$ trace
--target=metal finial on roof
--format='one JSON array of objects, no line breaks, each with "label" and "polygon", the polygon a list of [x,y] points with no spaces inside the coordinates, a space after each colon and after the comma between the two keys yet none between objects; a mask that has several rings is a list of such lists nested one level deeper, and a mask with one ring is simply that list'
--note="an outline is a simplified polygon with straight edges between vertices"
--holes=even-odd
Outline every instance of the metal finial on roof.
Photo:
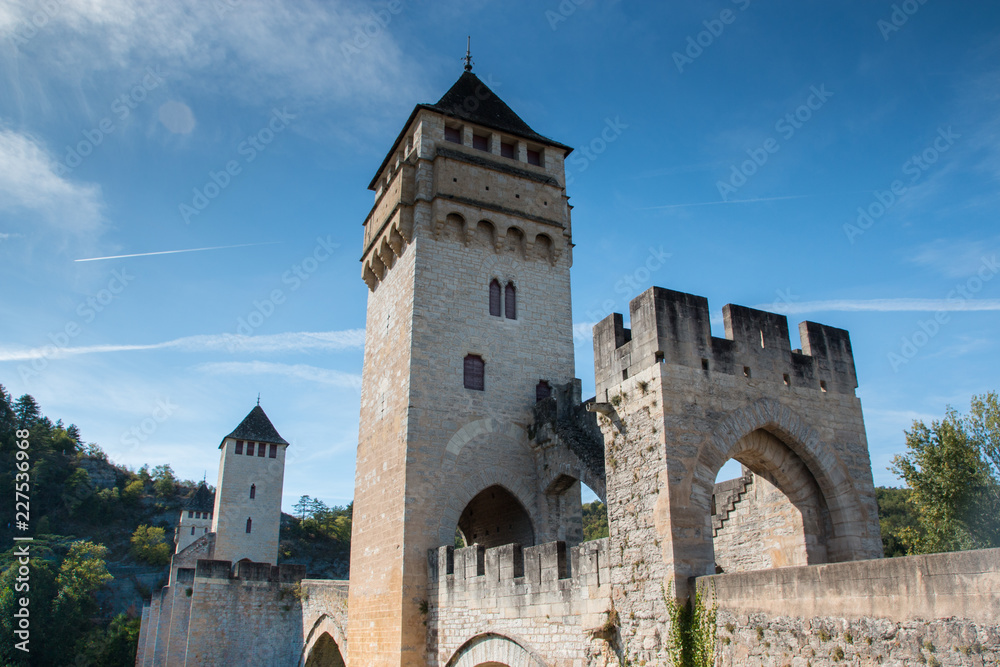
[{"label": "metal finial on roof", "polygon": [[260,404],[260,393],[258,393],[257,402],[258,407]]},{"label": "metal finial on roof", "polygon": [[465,62],[464,70],[467,72],[472,72],[473,62],[471,55],[471,36],[467,36],[467,51],[466,55],[463,59]]}]

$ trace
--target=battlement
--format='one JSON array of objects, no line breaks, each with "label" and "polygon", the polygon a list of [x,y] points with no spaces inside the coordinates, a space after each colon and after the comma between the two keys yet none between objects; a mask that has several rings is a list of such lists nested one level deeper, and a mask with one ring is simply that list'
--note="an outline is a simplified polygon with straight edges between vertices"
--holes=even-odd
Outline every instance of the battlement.
[{"label": "battlement", "polygon": [[193,578],[250,581],[288,583],[297,583],[305,577],[307,566],[298,564],[283,564],[276,566],[265,563],[259,563],[247,561],[239,561],[233,566],[232,561],[203,559],[198,559]]},{"label": "battlement", "polygon": [[595,371],[598,400],[607,400],[607,390],[633,375],[657,363],[693,368],[709,374],[719,373],[798,388],[853,395],[858,384],[848,331],[811,322],[801,322],[799,327],[802,349],[791,349],[787,319],[784,315],[728,304],[723,309],[726,338],[712,337],[707,298],[652,286],[630,302],[631,329],[624,328],[622,314],[613,313],[594,326]]},{"label": "battlement", "polygon": [[483,595],[489,595],[496,589],[505,589],[509,595],[511,588],[525,587],[524,593],[536,594],[571,588],[583,588],[603,585],[611,582],[607,538],[592,541],[567,549],[565,541],[558,541],[525,548],[518,544],[510,544],[486,549],[479,545],[456,549],[450,545],[429,551],[429,585],[442,597],[465,591],[475,591]]}]

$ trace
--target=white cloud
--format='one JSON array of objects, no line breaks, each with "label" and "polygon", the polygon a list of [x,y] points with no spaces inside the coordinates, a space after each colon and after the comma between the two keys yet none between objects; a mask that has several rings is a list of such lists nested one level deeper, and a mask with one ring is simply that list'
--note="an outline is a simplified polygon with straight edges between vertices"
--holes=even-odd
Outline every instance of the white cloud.
[{"label": "white cloud", "polygon": [[50,359],[81,355],[133,351],[171,349],[187,352],[270,353],[289,353],[311,351],[333,351],[362,348],[364,344],[364,329],[338,331],[286,333],[282,334],[251,336],[224,334],[190,336],[152,344],[114,345],[103,345],[72,347],[49,346],[37,348],[0,347],[0,361],[22,361],[44,358]]},{"label": "white cloud", "polygon": [[892,299],[842,300],[813,301],[805,302],[759,304],[754,308],[789,314],[801,314],[819,312],[924,312],[951,311],[1000,311],[1000,299],[939,299],[896,298]]},{"label": "white cloud", "polygon": [[333,386],[357,389],[361,388],[361,378],[360,374],[354,374],[302,364],[291,365],[287,364],[257,361],[251,362],[221,362],[202,364],[196,370],[212,375],[279,375],[291,378]]},{"label": "white cloud", "polygon": [[[256,104],[263,99],[335,100],[377,104],[400,95],[407,100],[413,96],[399,91],[412,85],[411,67],[391,36],[403,13],[411,10],[409,1],[394,15],[383,5],[367,6],[342,0],[326,2],[299,0],[65,0],[57,3],[35,0],[8,6],[0,19],[0,37],[6,37],[53,75],[65,77],[69,81],[89,79],[95,72],[135,70],[140,63],[161,65],[169,81],[183,79],[211,90],[221,89]],[[32,16],[48,16],[43,27],[33,30]]]},{"label": "white cloud", "polygon": [[930,268],[949,278],[963,279],[972,276],[983,265],[984,259],[991,259],[995,257],[1000,246],[1000,240],[995,239],[991,241],[939,239],[922,246],[910,260],[913,263]]},{"label": "white cloud", "polygon": [[0,126],[0,210],[14,210],[29,211],[39,215],[45,222],[63,232],[82,234],[94,233],[104,224],[103,209],[104,205],[100,187],[93,184],[79,184],[66,179],[59,174],[56,162],[40,144],[31,137]]}]

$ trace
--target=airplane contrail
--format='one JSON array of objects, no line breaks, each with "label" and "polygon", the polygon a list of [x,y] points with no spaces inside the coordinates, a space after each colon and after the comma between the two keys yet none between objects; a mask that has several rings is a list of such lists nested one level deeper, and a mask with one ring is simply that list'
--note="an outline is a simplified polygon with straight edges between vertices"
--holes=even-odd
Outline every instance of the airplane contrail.
[{"label": "airplane contrail", "polygon": [[137,257],[146,256],[171,254],[224,249],[277,244],[282,242],[266,242],[262,243],[255,243],[199,248],[162,251],[143,253],[129,254],[114,256],[75,259],[74,262],[85,262]]},{"label": "airplane contrail", "polygon": [[738,200],[722,200],[693,203],[677,204],[645,207],[638,210],[651,210],[714,205],[746,203],[750,203],[785,200],[806,198],[816,196],[814,195],[795,195],[793,196],[787,196],[763,198],[758,198]]}]

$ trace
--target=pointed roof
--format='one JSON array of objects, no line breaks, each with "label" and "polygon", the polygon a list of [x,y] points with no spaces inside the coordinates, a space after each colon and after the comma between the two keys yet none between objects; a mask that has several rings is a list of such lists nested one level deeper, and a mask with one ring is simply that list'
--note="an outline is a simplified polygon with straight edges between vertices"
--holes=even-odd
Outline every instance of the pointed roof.
[{"label": "pointed roof", "polygon": [[374,190],[376,181],[397,149],[414,118],[421,109],[431,110],[453,118],[476,124],[533,141],[562,149],[568,154],[572,148],[537,133],[529,126],[481,80],[473,72],[466,70],[438,102],[434,104],[417,104],[372,180],[368,188]]},{"label": "pointed roof", "polygon": [[214,508],[214,493],[208,489],[206,484],[203,481],[192,496],[185,504],[184,509],[194,511],[212,511]]},{"label": "pointed roof", "polygon": [[225,437],[237,439],[287,445],[290,444],[280,436],[261,407],[257,404],[232,433]]}]

